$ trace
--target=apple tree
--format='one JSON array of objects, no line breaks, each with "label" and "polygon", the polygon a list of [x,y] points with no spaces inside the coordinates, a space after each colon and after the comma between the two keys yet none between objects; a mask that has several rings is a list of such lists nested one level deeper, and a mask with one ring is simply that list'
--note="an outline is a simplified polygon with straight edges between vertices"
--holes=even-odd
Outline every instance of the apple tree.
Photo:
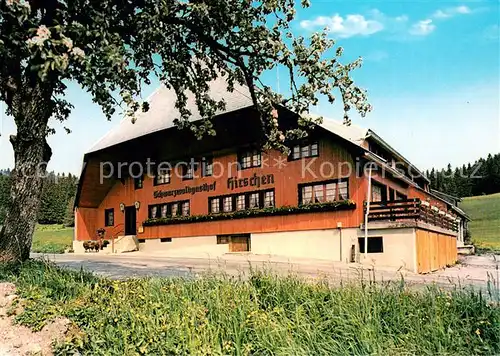
[{"label": "apple tree", "polygon": [[[22,261],[28,259],[42,190],[42,177],[53,152],[45,140],[51,131],[49,120],[65,121],[74,106],[64,98],[68,83],[73,81],[89,92],[109,119],[119,107],[134,120],[134,113],[149,107],[139,100],[141,89],[154,77],[176,93],[179,113],[176,123],[180,128],[190,128],[197,137],[214,134],[211,120],[217,110],[224,108],[224,101],[211,99],[208,83],[222,76],[231,92],[235,83],[247,85],[258,111],[268,147],[283,149],[286,139],[305,135],[313,120],[304,115],[299,128],[284,133],[278,128],[274,106],[281,104],[300,114],[304,113],[324,95],[332,103],[338,95],[346,113],[355,108],[362,116],[371,109],[364,91],[355,86],[350,72],[361,65],[361,60],[348,63],[341,63],[342,49],[327,37],[327,32],[314,33],[308,38],[295,36],[291,28],[296,14],[296,0],[98,0],[0,0],[0,100],[6,104],[7,114],[13,117],[18,132],[10,137],[15,157],[15,166],[11,176],[10,205],[0,236],[0,260]],[[286,98],[276,94],[262,81],[263,73],[277,67],[286,68],[288,85]],[[203,118],[200,122],[190,123],[186,101],[188,92],[194,93],[198,109]],[[301,6],[308,7],[308,0],[303,0]]]}]

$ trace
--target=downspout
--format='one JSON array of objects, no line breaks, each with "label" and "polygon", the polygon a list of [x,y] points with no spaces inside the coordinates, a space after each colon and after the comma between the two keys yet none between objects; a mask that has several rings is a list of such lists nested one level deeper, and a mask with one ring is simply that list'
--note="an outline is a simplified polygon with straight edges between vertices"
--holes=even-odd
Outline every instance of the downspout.
[{"label": "downspout", "polygon": [[339,231],[340,243],[340,252],[339,256],[340,258],[340,262],[342,262],[342,257],[343,259],[342,252],[343,247],[342,242],[342,227],[341,223],[337,222],[337,227]]},{"label": "downspout", "polygon": [[78,231],[78,218],[77,220],[78,209],[77,207],[73,207],[74,211],[74,225],[73,242],[73,249],[74,247],[74,242],[77,241]]},{"label": "downspout", "polygon": [[365,212],[364,231],[364,255],[366,260],[368,258],[367,254],[368,246],[368,217],[370,209],[371,193],[371,187],[372,169],[372,165],[370,165],[368,176],[368,184],[367,199]]}]

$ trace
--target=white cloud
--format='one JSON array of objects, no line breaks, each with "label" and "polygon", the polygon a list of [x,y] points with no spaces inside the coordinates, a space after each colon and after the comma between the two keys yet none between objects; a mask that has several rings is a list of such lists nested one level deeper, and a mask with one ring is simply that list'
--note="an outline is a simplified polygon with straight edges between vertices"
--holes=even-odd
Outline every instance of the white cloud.
[{"label": "white cloud", "polygon": [[431,19],[427,19],[419,21],[417,23],[413,24],[409,30],[409,33],[413,35],[420,36],[424,36],[428,35],[434,31],[436,27],[433,23]]},{"label": "white cloud", "polygon": [[300,25],[303,29],[312,30],[327,27],[330,33],[342,38],[357,36],[368,36],[383,31],[393,33],[406,32],[408,25],[408,18],[405,14],[391,18],[377,9],[373,9],[364,14],[351,14],[344,17],[338,14],[329,17],[325,16],[319,16],[311,20],[303,20]]},{"label": "white cloud", "polygon": [[432,16],[433,18],[438,19],[444,19],[452,17],[458,15],[468,14],[472,13],[472,10],[468,7],[464,5],[459,6],[447,8],[445,9],[440,9],[434,12]]},{"label": "white cloud", "polygon": [[384,26],[382,22],[372,19],[368,19],[359,14],[354,14],[348,15],[344,18],[338,14],[330,17],[320,16],[312,20],[307,20],[301,21],[300,26],[305,29],[311,30],[320,27],[327,28],[330,33],[335,34],[339,37],[344,38],[355,36],[367,36],[383,30]]},{"label": "white cloud", "polygon": [[439,9],[434,12],[429,18],[419,21],[415,23],[410,27],[408,32],[412,35],[417,36],[426,36],[432,33],[436,29],[436,25],[433,23],[433,20],[444,20],[459,15],[469,14],[473,11],[468,7],[464,5],[459,6],[446,8],[447,9]]},{"label": "white cloud", "polygon": [[400,15],[402,16],[398,16],[393,19],[397,22],[406,22],[408,19],[409,18],[405,15]]},{"label": "white cloud", "polygon": [[[472,9],[465,5],[438,9],[427,18],[410,24],[408,16],[404,14],[393,17],[388,16],[377,9],[373,9],[363,14],[351,14],[344,17],[338,14],[331,16],[319,16],[310,20],[304,20],[300,22],[301,29],[314,30],[321,28],[327,28],[330,33],[340,38],[346,38],[356,36],[368,36],[383,31],[387,34],[391,34],[387,38],[398,40],[409,40],[409,35],[416,36],[426,36],[437,30],[436,22],[448,19],[455,16],[476,13],[485,9],[479,8]],[[486,37],[494,37],[491,33]]]},{"label": "white cloud", "polygon": [[442,10],[437,10],[432,16],[435,18],[447,18],[451,16],[447,13],[446,13]]},{"label": "white cloud", "polygon": [[390,36],[386,38],[398,40],[408,40],[410,36],[426,36],[434,32],[437,28],[436,23],[442,20],[448,19],[455,16],[474,13],[480,11],[480,8],[472,9],[465,5],[461,5],[436,10],[433,14],[426,18],[415,22],[410,22],[408,16],[404,14],[393,17],[388,16],[377,9],[373,9],[363,14],[351,14],[346,16],[342,16],[338,14],[331,16],[319,16],[313,19],[300,22],[300,26],[304,29],[311,30],[315,30],[321,28],[327,28],[330,33],[340,38],[346,38],[356,36],[368,36],[382,31]]},{"label": "white cloud", "polygon": [[403,22],[408,20],[408,17],[405,15],[401,15],[393,18],[388,16],[379,10],[377,9],[372,9],[367,13],[371,19],[375,20],[384,24],[386,24],[389,22]]},{"label": "white cloud", "polygon": [[471,13],[470,7],[469,9],[467,6],[462,5],[462,6],[457,7],[455,8],[456,12],[462,14],[466,14]]}]

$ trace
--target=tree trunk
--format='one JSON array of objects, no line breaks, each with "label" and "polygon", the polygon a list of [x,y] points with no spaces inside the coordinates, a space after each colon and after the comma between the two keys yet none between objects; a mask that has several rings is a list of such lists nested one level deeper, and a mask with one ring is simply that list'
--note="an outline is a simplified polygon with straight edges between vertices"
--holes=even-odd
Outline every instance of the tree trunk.
[{"label": "tree trunk", "polygon": [[17,134],[10,137],[15,157],[15,167],[11,174],[11,185],[10,192],[11,202],[0,236],[0,261],[23,261],[29,258],[33,235],[37,220],[37,216],[41,198],[42,188],[42,180],[46,173],[46,166],[51,156],[52,152],[46,141],[48,121],[52,113],[52,105],[51,100],[52,90],[38,85],[32,88],[27,86],[21,89],[21,93],[15,95],[12,105],[12,111],[17,128]]}]

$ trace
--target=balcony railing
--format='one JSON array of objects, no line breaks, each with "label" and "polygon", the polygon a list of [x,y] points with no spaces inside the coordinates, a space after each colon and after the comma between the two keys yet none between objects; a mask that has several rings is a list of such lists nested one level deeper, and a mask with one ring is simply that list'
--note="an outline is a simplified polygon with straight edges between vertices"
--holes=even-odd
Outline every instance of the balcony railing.
[{"label": "balcony railing", "polygon": [[[432,206],[428,203],[417,198],[411,199],[392,201],[371,202],[370,205],[368,217],[368,222],[383,221],[392,221],[396,222],[407,221],[420,221],[449,230],[458,231],[458,223],[455,216],[453,216],[437,208]],[[366,213],[367,205],[365,201],[364,207]]]}]

